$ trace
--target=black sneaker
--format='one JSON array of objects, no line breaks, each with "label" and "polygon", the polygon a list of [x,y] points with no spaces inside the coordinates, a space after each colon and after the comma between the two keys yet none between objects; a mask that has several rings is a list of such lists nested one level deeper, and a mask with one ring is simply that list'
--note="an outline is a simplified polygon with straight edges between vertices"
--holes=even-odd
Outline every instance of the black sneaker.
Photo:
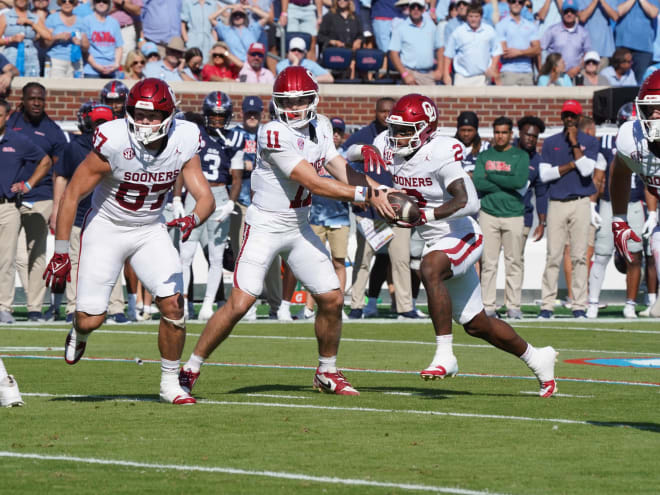
[{"label": "black sneaker", "polygon": [[348,315],[349,320],[350,319],[362,319],[363,313],[361,308],[353,308],[355,309],[351,309]]},{"label": "black sneaker", "polygon": [[37,322],[38,321],[44,321],[44,317],[41,312],[35,311],[33,312],[28,312],[27,316],[29,321]]},{"label": "black sneaker", "polygon": [[418,319],[420,318],[416,311],[414,310],[410,310],[412,311],[402,312],[404,313],[399,313],[397,319],[399,320],[414,319]]},{"label": "black sneaker", "polygon": [[107,318],[107,323],[125,324],[130,322],[128,318],[123,314],[125,313],[117,313],[115,314],[109,315]]}]

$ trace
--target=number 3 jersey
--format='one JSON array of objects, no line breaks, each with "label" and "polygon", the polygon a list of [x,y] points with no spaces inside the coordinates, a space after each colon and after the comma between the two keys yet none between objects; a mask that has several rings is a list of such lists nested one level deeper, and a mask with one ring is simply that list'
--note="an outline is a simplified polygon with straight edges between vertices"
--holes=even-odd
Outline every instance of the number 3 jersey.
[{"label": "number 3 jersey", "polygon": [[660,199],[660,158],[655,156],[648,148],[648,141],[644,136],[641,122],[636,120],[624,123],[619,130],[616,140],[616,150],[617,154],[635,174],[639,175],[651,194]]},{"label": "number 3 jersey", "polygon": [[271,121],[259,128],[257,139],[257,150],[256,167],[251,177],[251,185],[253,194],[252,203],[245,218],[248,224],[272,231],[290,230],[307,221],[311,202],[311,192],[290,177],[293,170],[302,160],[308,161],[320,175],[325,174],[324,165],[339,154],[334,146],[331,124],[326,117],[320,115],[302,129],[293,129],[278,121]]},{"label": "number 3 jersey", "polygon": [[181,120],[174,120],[168,133],[165,148],[156,155],[149,153],[140,143],[135,143],[129,134],[126,121],[122,118],[101,125],[95,131],[93,143],[94,149],[107,160],[111,168],[111,173],[105,176],[95,188],[92,198],[92,208],[113,222],[131,225],[151,224],[160,221],[161,212],[165,205],[167,196],[183,167],[199,150],[201,138],[198,128],[195,124]]},{"label": "number 3 jersey", "polygon": [[[463,147],[458,140],[434,134],[410,159],[394,155],[387,143],[387,130],[376,136],[373,144],[381,153],[386,163],[396,189],[400,189],[410,196],[416,199],[421,208],[434,208],[439,207],[453,198],[447,190],[448,186],[456,180],[463,179],[468,196],[476,199],[477,193],[472,181],[462,167]],[[428,242],[452,233],[474,232],[481,233],[479,226],[470,216],[446,220],[442,219],[431,221],[418,228],[422,237]]]}]

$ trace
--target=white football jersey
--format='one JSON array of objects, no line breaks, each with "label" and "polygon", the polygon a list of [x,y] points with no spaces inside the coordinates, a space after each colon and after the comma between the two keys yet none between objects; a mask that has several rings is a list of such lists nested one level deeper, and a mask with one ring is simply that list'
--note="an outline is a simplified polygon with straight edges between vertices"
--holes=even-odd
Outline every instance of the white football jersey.
[{"label": "white football jersey", "polygon": [[660,199],[660,158],[655,156],[648,148],[648,141],[644,136],[641,122],[636,120],[626,122],[620,127],[616,140],[616,153],[634,173],[640,176],[647,188],[652,194]]},{"label": "white football jersey", "polygon": [[[410,196],[416,198],[420,207],[436,208],[453,198],[446,188],[455,180],[463,179],[467,190],[472,189],[476,198],[473,182],[462,167],[464,146],[456,139],[435,134],[409,160],[394,154],[387,144],[387,131],[384,131],[375,138],[373,145],[378,148],[384,158],[396,189],[402,190]],[[469,216],[447,220],[442,219],[431,221],[419,228],[420,234],[427,242],[451,233],[462,232],[481,232],[475,221]]]},{"label": "white football jersey", "polygon": [[111,220],[115,222],[131,225],[149,224],[160,221],[161,213],[166,203],[168,193],[174,184],[184,164],[190,160],[199,150],[201,141],[199,129],[195,124],[181,120],[174,120],[168,133],[166,147],[157,155],[151,154],[140,144],[133,141],[128,131],[127,123],[123,118],[104,123],[95,130],[92,146],[109,162],[112,172],[104,177],[94,190],[92,198],[92,208]]},{"label": "white football jersey", "polygon": [[250,225],[259,225],[271,231],[288,230],[307,220],[311,203],[311,192],[290,177],[293,170],[302,160],[308,161],[320,175],[325,174],[324,165],[339,154],[334,146],[331,123],[325,116],[320,115],[308,125],[301,129],[290,128],[280,121],[272,121],[258,128],[256,166],[251,176],[252,204],[247,213],[246,220]]}]

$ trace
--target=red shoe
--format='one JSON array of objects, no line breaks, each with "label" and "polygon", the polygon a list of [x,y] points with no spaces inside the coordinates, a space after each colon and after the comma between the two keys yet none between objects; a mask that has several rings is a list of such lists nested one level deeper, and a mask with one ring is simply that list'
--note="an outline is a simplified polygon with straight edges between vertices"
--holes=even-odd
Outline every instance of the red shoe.
[{"label": "red shoe", "polygon": [[182,389],[187,393],[191,393],[193,387],[200,375],[200,372],[194,372],[190,370],[187,370],[182,366],[179,373],[179,383]]},{"label": "red shoe", "polygon": [[444,363],[430,366],[426,369],[422,370],[420,373],[421,378],[425,380],[430,380],[443,379],[447,376],[454,377],[458,372],[458,366],[456,358],[452,355],[452,359]]},{"label": "red shoe", "polygon": [[539,396],[543,398],[550,397],[557,392],[557,388],[555,380],[553,380],[542,382],[540,387]]},{"label": "red shoe", "polygon": [[327,372],[321,373],[317,368],[313,383],[313,388],[318,390],[321,392],[330,393],[338,395],[359,395],[359,392],[351,386],[339,369],[334,373]]},{"label": "red shoe", "polygon": [[550,397],[557,392],[557,387],[554,375],[555,362],[556,362],[558,354],[553,347],[548,346],[540,349],[538,349],[538,357],[534,366],[529,366],[534,372],[540,384],[539,396],[545,398]]},{"label": "red shoe", "polygon": [[64,358],[67,364],[71,365],[75,364],[80,360],[83,355],[85,351],[86,345],[86,341],[81,342],[77,340],[77,335],[73,327],[68,334],[66,338],[65,345],[65,351]]},{"label": "red shoe", "polygon": [[189,394],[185,392],[181,387],[172,387],[165,389],[161,384],[160,397],[161,401],[177,405],[192,405],[196,403],[196,399]]}]

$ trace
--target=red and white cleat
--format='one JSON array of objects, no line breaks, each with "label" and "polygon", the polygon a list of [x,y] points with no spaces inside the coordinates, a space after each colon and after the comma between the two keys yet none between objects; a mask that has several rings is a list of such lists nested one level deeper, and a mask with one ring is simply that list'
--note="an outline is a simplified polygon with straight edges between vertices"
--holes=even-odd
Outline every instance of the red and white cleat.
[{"label": "red and white cleat", "polygon": [[341,371],[338,370],[334,373],[327,372],[321,373],[317,368],[313,382],[313,388],[318,390],[321,392],[330,393],[338,395],[360,395],[358,391],[351,386],[344,376]]},{"label": "red and white cleat", "polygon": [[538,379],[540,384],[539,397],[550,397],[558,391],[554,375],[554,369],[558,354],[553,347],[548,346],[538,350],[538,355],[535,361],[535,365],[530,367]]},{"label": "red and white cleat", "polygon": [[160,393],[160,397],[161,401],[177,405],[192,405],[196,403],[196,399],[189,394],[185,392],[180,386],[169,386],[165,389],[163,385],[161,385]]},{"label": "red and white cleat", "polygon": [[0,383],[0,407],[12,407],[23,406],[24,404],[20,394],[16,380],[11,374],[6,377]]},{"label": "red and white cleat", "polygon": [[194,386],[200,375],[200,372],[195,372],[186,369],[182,366],[179,373],[179,384],[184,391],[190,394]]},{"label": "red and white cleat", "polygon": [[421,379],[430,380],[443,379],[448,376],[453,377],[458,373],[458,363],[454,355],[451,359],[443,363],[433,364],[433,363],[426,369],[420,372]]},{"label": "red and white cleat", "polygon": [[64,357],[67,364],[71,365],[76,364],[80,360],[83,355],[85,351],[86,345],[86,340],[81,342],[78,338],[76,331],[72,328],[68,334],[66,338],[65,345],[65,353]]}]

